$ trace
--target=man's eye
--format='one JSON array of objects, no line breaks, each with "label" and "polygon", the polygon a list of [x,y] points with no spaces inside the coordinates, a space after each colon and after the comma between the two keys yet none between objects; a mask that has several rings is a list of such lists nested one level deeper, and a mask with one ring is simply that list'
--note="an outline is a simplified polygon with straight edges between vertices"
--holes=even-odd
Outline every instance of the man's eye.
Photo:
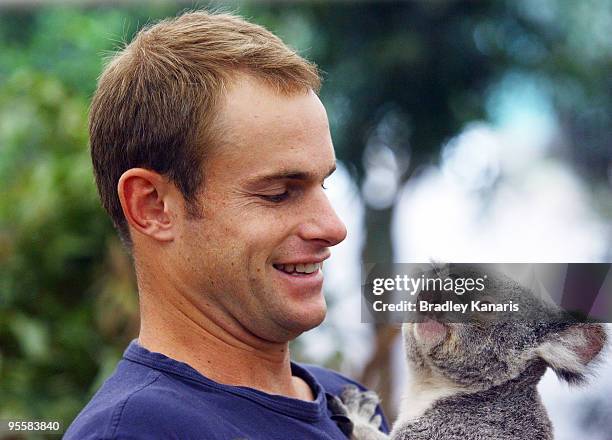
[{"label": "man's eye", "polygon": [[285,200],[289,197],[289,193],[290,192],[286,191],[280,194],[268,195],[259,195],[259,197],[267,201],[275,203],[279,203]]}]

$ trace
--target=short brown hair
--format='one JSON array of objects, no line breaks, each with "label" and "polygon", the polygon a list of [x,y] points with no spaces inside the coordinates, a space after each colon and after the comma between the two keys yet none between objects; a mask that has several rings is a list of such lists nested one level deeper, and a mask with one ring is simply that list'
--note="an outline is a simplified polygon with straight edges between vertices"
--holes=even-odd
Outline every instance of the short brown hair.
[{"label": "short brown hair", "polygon": [[320,80],[316,66],[302,58],[266,29],[232,14],[195,11],[156,23],[141,30],[130,44],[113,56],[101,75],[92,102],[89,119],[90,146],[95,177],[101,200],[125,244],[131,247],[129,231],[117,193],[118,180],[126,170],[136,167],[151,169],[171,179],[184,196],[190,214],[198,213],[195,196],[203,183],[202,166],[206,151],[217,142],[213,128],[214,118],[228,84],[239,72],[254,76],[284,94],[311,89],[318,93]]}]

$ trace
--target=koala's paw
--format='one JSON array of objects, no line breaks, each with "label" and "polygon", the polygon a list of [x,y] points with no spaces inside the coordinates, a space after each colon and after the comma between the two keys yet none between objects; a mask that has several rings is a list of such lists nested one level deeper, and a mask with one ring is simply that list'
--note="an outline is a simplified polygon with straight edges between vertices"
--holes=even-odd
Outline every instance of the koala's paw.
[{"label": "koala's paw", "polygon": [[348,386],[342,392],[340,399],[336,398],[336,405],[340,408],[342,412],[352,423],[352,433],[351,438],[354,440],[373,440],[386,439],[387,437],[379,431],[382,421],[381,416],[376,414],[376,409],[380,401],[378,395],[372,391],[361,392],[356,386]]}]

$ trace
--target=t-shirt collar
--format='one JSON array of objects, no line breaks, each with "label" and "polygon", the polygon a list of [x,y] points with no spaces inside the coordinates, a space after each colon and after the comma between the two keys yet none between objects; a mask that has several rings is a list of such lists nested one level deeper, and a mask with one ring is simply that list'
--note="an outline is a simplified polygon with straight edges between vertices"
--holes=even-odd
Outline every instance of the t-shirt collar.
[{"label": "t-shirt collar", "polygon": [[220,392],[224,392],[247,399],[280,413],[311,422],[315,422],[327,414],[327,404],[325,394],[319,382],[305,369],[296,363],[291,362],[292,375],[303,379],[310,387],[315,397],[315,401],[306,401],[285,396],[269,394],[253,388],[242,386],[232,386],[216,382],[206,377],[187,364],[168,357],[163,354],[150,351],[140,345],[136,339],[129,344],[123,355],[124,359],[144,365],[159,371],[173,375],[177,375],[200,384],[205,387]]}]

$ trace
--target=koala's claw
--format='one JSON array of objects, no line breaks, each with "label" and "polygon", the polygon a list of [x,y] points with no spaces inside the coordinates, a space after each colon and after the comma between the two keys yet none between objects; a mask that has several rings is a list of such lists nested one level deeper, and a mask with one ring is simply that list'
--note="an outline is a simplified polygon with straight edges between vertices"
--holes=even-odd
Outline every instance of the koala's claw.
[{"label": "koala's claw", "polygon": [[380,401],[378,395],[372,391],[361,392],[356,386],[348,386],[342,392],[339,401],[334,403],[342,407],[342,411],[353,424],[352,439],[370,439],[387,438],[378,436],[382,434],[379,431],[382,421],[381,416],[376,414],[376,409]]},{"label": "koala's claw", "polygon": [[374,428],[379,429],[382,423],[382,417],[379,415],[377,414],[373,416],[370,422],[370,425],[376,427]]},{"label": "koala's claw", "polygon": [[361,392],[356,386],[347,386],[343,391],[340,398],[346,407],[347,415],[354,422],[353,418],[355,417],[362,421],[373,425],[377,422],[378,424],[374,427],[378,429],[382,419],[379,417],[375,420],[375,412],[380,400],[377,394],[372,391]]}]

